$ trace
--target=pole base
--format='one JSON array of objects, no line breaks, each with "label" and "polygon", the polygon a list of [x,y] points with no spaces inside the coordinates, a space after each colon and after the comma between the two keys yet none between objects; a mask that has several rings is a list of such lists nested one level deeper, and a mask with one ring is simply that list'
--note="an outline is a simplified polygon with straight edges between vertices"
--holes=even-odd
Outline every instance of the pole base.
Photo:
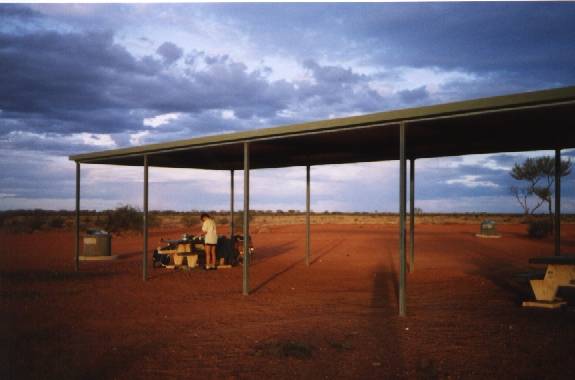
[{"label": "pole base", "polygon": [[522,304],[523,307],[545,308],[548,309],[557,309],[562,307],[568,303],[565,301],[524,301]]},{"label": "pole base", "polygon": [[120,257],[118,255],[100,256],[82,256],[83,255],[79,256],[79,258],[80,261],[109,261],[116,260]]}]

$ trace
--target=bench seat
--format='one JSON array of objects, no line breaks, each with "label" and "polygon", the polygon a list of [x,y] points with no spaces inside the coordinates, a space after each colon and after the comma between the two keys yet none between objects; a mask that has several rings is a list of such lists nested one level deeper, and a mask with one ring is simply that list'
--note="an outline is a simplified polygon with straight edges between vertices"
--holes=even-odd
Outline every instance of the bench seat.
[{"label": "bench seat", "polygon": [[533,271],[523,272],[513,274],[513,277],[523,280],[531,280],[536,279],[540,280],[544,279],[545,275],[545,270],[531,270]]},{"label": "bench seat", "polygon": [[551,264],[560,265],[575,265],[575,255],[561,255],[563,256],[540,257],[530,258],[529,261],[530,264],[542,264],[547,265]]}]

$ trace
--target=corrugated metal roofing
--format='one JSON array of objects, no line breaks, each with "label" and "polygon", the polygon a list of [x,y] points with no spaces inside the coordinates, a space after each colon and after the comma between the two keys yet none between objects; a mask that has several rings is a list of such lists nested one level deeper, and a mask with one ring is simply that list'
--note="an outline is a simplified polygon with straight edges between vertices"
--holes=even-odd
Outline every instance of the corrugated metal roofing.
[{"label": "corrugated metal roofing", "polygon": [[575,128],[573,124],[575,113],[575,86],[430,106],[392,111],[226,134],[75,155],[69,159],[83,163],[90,163],[137,166],[143,166],[143,155],[148,155],[150,166],[215,169],[243,169],[243,142],[250,142],[251,169],[264,168],[392,160],[399,159],[399,123],[407,122],[407,158],[423,158],[471,154],[567,148],[575,148]]}]

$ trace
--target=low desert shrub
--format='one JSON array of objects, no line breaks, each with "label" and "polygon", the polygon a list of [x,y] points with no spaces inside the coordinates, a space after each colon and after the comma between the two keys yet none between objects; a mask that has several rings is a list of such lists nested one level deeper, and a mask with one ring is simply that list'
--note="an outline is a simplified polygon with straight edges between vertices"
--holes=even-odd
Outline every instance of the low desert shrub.
[{"label": "low desert shrub", "polygon": [[26,227],[28,227],[29,231],[32,232],[42,229],[42,227],[44,227],[47,222],[47,218],[45,216],[41,215],[32,215],[34,216],[27,217],[24,222]]},{"label": "low desert shrub", "polygon": [[216,217],[216,223],[219,225],[225,225],[229,224],[229,220],[227,216]]},{"label": "low desert shrub", "polygon": [[129,205],[125,205],[106,212],[107,217],[102,227],[109,232],[117,233],[127,231],[136,231],[141,229],[143,221],[143,217],[141,211],[137,208]]},{"label": "low desert shrub", "polygon": [[[99,216],[94,222],[95,225],[109,232],[116,233],[127,232],[129,231],[142,232],[143,220],[143,213],[139,208],[128,205],[121,206],[113,210],[109,210],[105,212],[105,217],[103,218]],[[148,227],[157,227],[160,223],[160,218],[155,213],[149,212],[148,215]]]},{"label": "low desert shrub", "polygon": [[192,227],[200,223],[199,217],[197,215],[193,215],[187,214],[180,218],[180,223],[185,227]]},{"label": "low desert shrub", "polygon": [[532,238],[538,239],[545,238],[553,232],[553,225],[551,221],[547,220],[533,220],[528,223],[528,236]]},{"label": "low desert shrub", "polygon": [[50,228],[59,229],[63,228],[65,224],[66,221],[65,218],[64,218],[60,216],[57,216],[53,217],[49,220],[48,225]]},{"label": "low desert shrub", "polygon": [[6,229],[12,233],[31,233],[38,230],[42,229],[47,223],[47,219],[45,216],[41,215],[34,214],[34,215],[20,217],[18,218],[12,218],[4,222]]},{"label": "low desert shrub", "polygon": [[[243,211],[238,211],[234,216],[234,225],[237,230],[240,231],[243,229]],[[248,215],[248,220],[250,223],[253,219],[253,216],[250,212]]]}]

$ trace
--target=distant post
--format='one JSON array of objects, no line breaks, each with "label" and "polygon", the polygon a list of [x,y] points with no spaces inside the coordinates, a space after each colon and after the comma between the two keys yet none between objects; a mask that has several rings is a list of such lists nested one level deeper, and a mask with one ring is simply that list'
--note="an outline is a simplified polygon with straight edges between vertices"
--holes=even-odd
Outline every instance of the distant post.
[{"label": "distant post", "polygon": [[75,205],[75,271],[79,271],[80,242],[80,173],[81,175],[80,167],[80,163],[76,160],[76,182]]},{"label": "distant post", "polygon": [[556,149],[555,152],[555,216],[554,214],[555,220],[554,232],[555,236],[555,255],[560,257],[561,253],[561,191],[561,149]]}]

